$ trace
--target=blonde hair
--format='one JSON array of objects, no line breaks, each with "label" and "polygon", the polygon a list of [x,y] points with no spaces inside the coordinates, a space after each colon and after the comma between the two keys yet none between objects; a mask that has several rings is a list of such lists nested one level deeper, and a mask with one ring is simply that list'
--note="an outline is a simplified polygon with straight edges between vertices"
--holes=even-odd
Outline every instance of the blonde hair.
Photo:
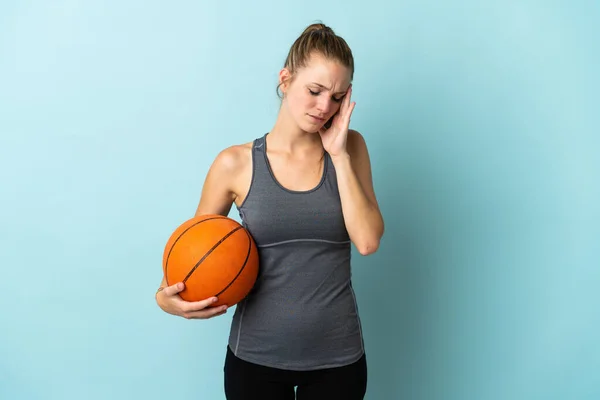
[{"label": "blonde hair", "polygon": [[[354,61],[352,52],[346,41],[335,33],[331,28],[322,23],[313,23],[307,27],[291,46],[283,67],[288,69],[292,76],[289,80],[292,80],[298,70],[306,66],[312,55],[319,55],[328,60],[333,60],[350,69],[351,73],[351,80],[353,79],[354,69]],[[282,97],[279,91],[282,82],[277,87],[278,97]]]}]

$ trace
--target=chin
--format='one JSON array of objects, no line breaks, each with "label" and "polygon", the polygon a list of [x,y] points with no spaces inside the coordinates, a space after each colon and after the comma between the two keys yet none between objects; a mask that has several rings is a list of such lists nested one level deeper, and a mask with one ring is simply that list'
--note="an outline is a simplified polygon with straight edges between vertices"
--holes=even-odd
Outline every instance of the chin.
[{"label": "chin", "polygon": [[305,132],[310,133],[317,133],[321,127],[314,124],[307,123],[303,121],[301,121],[303,122],[297,121],[297,125],[299,129]]},{"label": "chin", "polygon": [[314,125],[303,128],[303,130],[308,133],[312,133],[315,134],[319,132],[320,127],[315,128],[315,126]]},{"label": "chin", "polygon": [[319,130],[323,127],[324,123],[325,122],[317,124],[308,122],[304,120],[305,121],[298,121],[298,125],[303,131],[311,133],[318,133]]},{"label": "chin", "polygon": [[308,129],[305,129],[306,132],[313,134],[318,134],[319,132],[320,126],[319,128],[315,128],[314,126]]}]

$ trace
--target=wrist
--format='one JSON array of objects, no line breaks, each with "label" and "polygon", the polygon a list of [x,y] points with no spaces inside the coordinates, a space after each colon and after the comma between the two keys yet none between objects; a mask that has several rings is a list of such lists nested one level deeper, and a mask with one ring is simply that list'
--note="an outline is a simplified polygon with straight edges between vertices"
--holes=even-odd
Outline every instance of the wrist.
[{"label": "wrist", "polygon": [[344,151],[338,154],[330,154],[330,156],[332,160],[332,162],[337,163],[347,162],[350,160],[350,156],[348,152]]}]

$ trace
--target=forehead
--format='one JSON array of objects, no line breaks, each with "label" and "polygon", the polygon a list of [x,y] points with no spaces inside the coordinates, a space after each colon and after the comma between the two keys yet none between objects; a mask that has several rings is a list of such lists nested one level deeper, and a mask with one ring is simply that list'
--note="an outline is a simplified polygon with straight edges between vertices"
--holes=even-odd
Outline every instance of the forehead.
[{"label": "forehead", "polygon": [[351,76],[351,70],[336,61],[328,60],[321,56],[312,56],[306,66],[298,72],[298,78],[307,84],[314,83],[322,85],[334,91],[345,91],[350,84]]}]

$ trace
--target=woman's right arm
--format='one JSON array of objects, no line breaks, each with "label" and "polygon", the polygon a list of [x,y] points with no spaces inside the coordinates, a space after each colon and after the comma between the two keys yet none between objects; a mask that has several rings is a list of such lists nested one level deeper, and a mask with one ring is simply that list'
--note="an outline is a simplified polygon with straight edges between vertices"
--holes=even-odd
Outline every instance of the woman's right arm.
[{"label": "woman's right arm", "polygon": [[[224,150],[217,155],[208,172],[203,185],[200,200],[196,210],[195,216],[207,214],[218,214],[227,216],[236,197],[234,189],[234,181],[240,174],[241,170],[244,166],[244,152],[242,146],[233,146]],[[164,275],[161,284],[156,293],[156,302],[162,310],[170,314],[179,316],[189,319],[207,319],[226,313],[227,306],[209,307],[218,299],[214,297],[195,302],[189,302],[182,299],[178,293],[184,289],[184,285],[181,281],[168,286]]]}]

